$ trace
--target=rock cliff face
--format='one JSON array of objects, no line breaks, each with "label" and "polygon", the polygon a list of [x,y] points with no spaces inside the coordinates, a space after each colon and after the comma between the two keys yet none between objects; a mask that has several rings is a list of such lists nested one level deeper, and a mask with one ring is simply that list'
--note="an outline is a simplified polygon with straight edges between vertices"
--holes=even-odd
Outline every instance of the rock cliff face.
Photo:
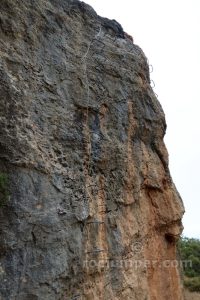
[{"label": "rock cliff face", "polygon": [[182,291],[176,259],[176,241],[182,229],[181,220],[184,209],[179,195],[171,179],[168,167],[168,156],[163,140],[166,127],[164,113],[150,85],[148,62],[141,49],[134,44],[118,23],[98,16],[90,6],[75,0],[0,0],[0,183],[0,267],[0,300],[29,300],[100,299],[177,300],[182,299]]}]

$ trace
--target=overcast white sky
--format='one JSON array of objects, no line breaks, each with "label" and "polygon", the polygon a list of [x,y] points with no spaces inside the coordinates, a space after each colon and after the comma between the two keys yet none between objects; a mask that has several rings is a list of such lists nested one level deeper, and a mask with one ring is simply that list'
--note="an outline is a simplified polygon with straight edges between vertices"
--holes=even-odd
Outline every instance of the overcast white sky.
[{"label": "overcast white sky", "polygon": [[185,229],[183,234],[186,236],[200,238],[200,204],[199,200],[200,182],[200,85],[200,23],[200,0],[170,0],[166,1],[156,0],[125,0],[121,1],[113,0],[85,0],[85,2],[91,5],[96,10],[99,15],[117,20],[123,26],[124,30],[133,36],[135,43],[142,48],[152,65],[154,70],[151,76],[155,83],[155,91],[165,111],[168,127],[165,139],[170,156],[170,170],[175,183],[183,199],[185,205],[186,211],[183,221]]}]

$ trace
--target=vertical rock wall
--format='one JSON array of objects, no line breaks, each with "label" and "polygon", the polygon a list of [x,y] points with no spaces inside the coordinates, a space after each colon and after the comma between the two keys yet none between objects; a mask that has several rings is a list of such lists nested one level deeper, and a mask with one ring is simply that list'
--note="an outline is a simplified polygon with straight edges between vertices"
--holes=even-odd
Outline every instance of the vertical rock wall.
[{"label": "vertical rock wall", "polygon": [[0,208],[0,300],[50,300],[95,299],[182,300],[182,295],[179,270],[176,265],[176,241],[182,229],[181,220],[183,213],[183,205],[170,176],[168,165],[168,156],[163,140],[166,127],[163,111],[150,85],[149,72],[147,60],[141,49],[134,44],[118,23],[98,16],[91,7],[79,1],[59,0],[0,0],[0,177],[9,177],[0,194],[0,203],[6,196],[6,205]]}]

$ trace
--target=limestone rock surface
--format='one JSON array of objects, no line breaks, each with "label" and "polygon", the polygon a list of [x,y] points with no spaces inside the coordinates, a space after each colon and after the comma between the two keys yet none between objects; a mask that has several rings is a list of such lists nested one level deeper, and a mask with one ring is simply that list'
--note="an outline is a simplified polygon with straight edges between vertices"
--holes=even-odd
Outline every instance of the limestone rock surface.
[{"label": "limestone rock surface", "polygon": [[[118,300],[122,299],[149,300],[183,300],[179,269],[177,265],[176,241],[182,229],[181,220],[184,210],[182,201],[172,181],[168,166],[168,155],[163,140],[166,128],[164,113],[151,87],[148,62],[142,50],[134,44],[118,22],[99,17],[92,8],[83,2],[68,0],[0,0],[0,176],[9,176],[7,187],[9,194],[6,204],[0,208],[0,300],[62,300],[83,299]],[[0,203],[4,196],[0,192]]]}]

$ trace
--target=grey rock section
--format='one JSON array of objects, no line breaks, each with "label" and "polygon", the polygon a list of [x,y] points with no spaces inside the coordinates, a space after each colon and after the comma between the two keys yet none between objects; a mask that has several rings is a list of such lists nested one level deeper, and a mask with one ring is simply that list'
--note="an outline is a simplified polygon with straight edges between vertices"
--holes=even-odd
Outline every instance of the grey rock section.
[{"label": "grey rock section", "polygon": [[[168,224],[179,224],[183,211],[181,201],[170,178],[167,154],[163,141],[166,127],[163,111],[150,86],[149,71],[147,60],[141,49],[126,38],[121,25],[114,21],[99,17],[91,7],[79,1],[59,0],[0,0],[0,174],[7,174],[9,178],[8,188],[10,196],[5,207],[0,207],[0,300],[114,299],[147,299],[149,293],[148,277],[143,270],[136,270],[134,274],[128,270],[106,265],[105,261],[116,259],[123,260],[127,253],[144,260],[145,253],[134,253],[133,244],[139,242],[145,249],[146,237],[162,224],[166,229]],[[142,203],[150,199],[143,195],[144,186],[161,194],[167,186],[173,195],[174,209],[171,215],[159,212],[160,220],[156,225],[149,220]],[[103,266],[95,268],[87,262],[92,260],[96,262],[103,261]],[[126,228],[128,221],[131,225]]]}]

